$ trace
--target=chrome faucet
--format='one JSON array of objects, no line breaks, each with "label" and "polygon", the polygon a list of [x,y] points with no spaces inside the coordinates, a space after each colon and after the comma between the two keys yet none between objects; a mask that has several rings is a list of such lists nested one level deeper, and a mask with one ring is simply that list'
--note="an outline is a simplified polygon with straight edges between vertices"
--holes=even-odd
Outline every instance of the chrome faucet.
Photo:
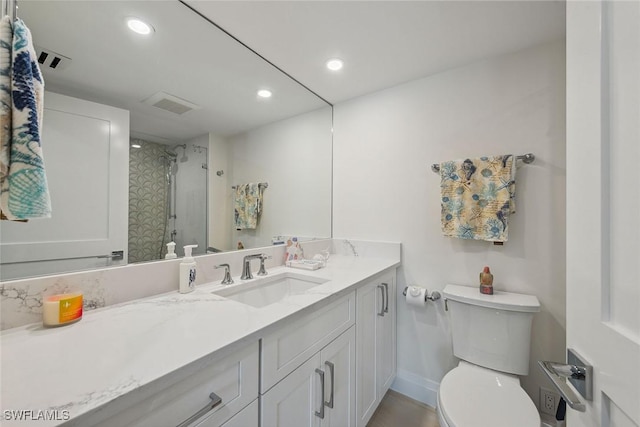
[{"label": "chrome faucet", "polygon": [[266,259],[271,259],[272,257],[273,256],[268,256],[265,254],[261,254],[260,259],[260,267],[258,272],[257,273],[258,276],[264,276],[268,274],[265,268],[265,264],[264,264]]},{"label": "chrome faucet", "polygon": [[[242,271],[241,280],[249,280],[254,278],[251,271],[251,266],[250,262],[254,259],[262,259],[267,256],[263,254],[255,254],[251,255],[248,255],[243,258],[243,267]],[[263,273],[266,274],[266,271]],[[264,270],[264,268],[261,269]]]},{"label": "chrome faucet", "polygon": [[222,285],[226,285],[233,284],[234,282],[230,274],[230,268],[229,264],[220,264],[213,267],[216,269],[224,267],[225,269],[224,277],[222,281],[221,282]]}]

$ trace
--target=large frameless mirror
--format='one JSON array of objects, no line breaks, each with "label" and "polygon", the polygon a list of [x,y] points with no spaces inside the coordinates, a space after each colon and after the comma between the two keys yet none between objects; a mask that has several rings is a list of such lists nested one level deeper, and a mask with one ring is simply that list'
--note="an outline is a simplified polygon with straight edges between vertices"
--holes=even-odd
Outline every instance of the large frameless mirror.
[{"label": "large frameless mirror", "polygon": [[[161,259],[166,257],[168,242],[175,241],[179,257],[185,244],[197,244],[194,254],[267,246],[293,235],[303,238],[331,237],[331,106],[179,1],[29,1],[20,2],[18,15],[31,30],[46,88],[42,141],[53,211],[52,218],[22,222],[0,221],[1,280]],[[237,207],[244,197],[235,190],[251,188],[248,184],[260,184],[261,209],[254,224],[238,223]],[[270,97],[259,96],[258,91],[269,91]],[[149,25],[132,22],[133,17]]]}]

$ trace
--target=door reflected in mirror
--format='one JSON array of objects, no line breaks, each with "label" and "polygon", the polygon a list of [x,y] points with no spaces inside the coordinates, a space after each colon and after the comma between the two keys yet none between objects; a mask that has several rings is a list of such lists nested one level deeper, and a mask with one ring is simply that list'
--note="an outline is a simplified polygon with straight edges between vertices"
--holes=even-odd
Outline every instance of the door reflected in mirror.
[{"label": "door reflected in mirror", "polygon": [[[331,197],[332,107],[178,1],[115,2],[111,1],[54,1],[22,1],[18,14],[31,30],[38,55],[60,57],[59,67],[50,67],[51,60],[40,64],[47,88],[42,142],[53,207],[53,218],[20,223],[0,221],[1,280],[163,259],[169,242],[174,241],[179,257],[185,244],[198,244],[194,254],[266,246],[286,235],[322,239],[331,236]],[[237,208],[249,210],[232,187],[261,182],[266,183],[255,228],[239,227],[234,219]],[[134,16],[150,24],[154,31],[144,36],[128,30],[126,19]],[[256,92],[267,88],[273,96],[261,99]]]}]

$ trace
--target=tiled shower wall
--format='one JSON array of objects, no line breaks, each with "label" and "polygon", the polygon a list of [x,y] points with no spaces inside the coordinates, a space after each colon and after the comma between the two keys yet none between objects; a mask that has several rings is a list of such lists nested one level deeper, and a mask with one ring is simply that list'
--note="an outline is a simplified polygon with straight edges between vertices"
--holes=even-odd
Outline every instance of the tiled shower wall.
[{"label": "tiled shower wall", "polygon": [[135,142],[141,145],[141,148],[130,148],[129,183],[128,262],[132,263],[159,259],[163,257],[166,252],[165,244],[168,240],[165,235],[166,231],[168,186],[167,177],[168,166],[166,160],[160,157],[165,154],[167,146],[142,140],[132,139],[131,143]]}]

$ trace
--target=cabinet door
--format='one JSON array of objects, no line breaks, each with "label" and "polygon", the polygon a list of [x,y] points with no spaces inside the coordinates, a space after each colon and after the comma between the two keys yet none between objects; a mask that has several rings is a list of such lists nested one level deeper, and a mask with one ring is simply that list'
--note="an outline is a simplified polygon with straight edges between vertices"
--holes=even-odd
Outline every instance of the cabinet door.
[{"label": "cabinet door", "polygon": [[377,316],[377,328],[376,371],[378,376],[377,383],[377,391],[378,399],[381,399],[387,391],[395,378],[396,370],[396,297],[395,274],[387,274],[377,282],[385,287],[385,312],[383,317]]},{"label": "cabinet door", "polygon": [[322,427],[355,427],[356,414],[355,409],[355,334],[355,327],[351,328],[324,348],[320,353],[322,369],[325,373],[325,388],[324,392],[325,408],[325,417],[321,422]]},{"label": "cabinet door", "polygon": [[[0,225],[2,259],[1,280],[91,268],[96,268],[127,263],[128,240],[129,154],[129,112],[124,110],[46,91],[44,100],[43,131],[46,137],[44,150],[47,176],[53,211],[51,218],[40,219],[26,223],[2,221]],[[118,261],[110,258],[97,258],[119,250],[123,250],[123,259]]]},{"label": "cabinet door", "polygon": [[377,282],[372,282],[356,290],[356,362],[357,366],[356,381],[356,427],[365,427],[377,406],[377,390],[376,357],[377,351],[376,328],[378,324],[377,318],[381,316],[384,308],[383,304],[382,291]]},{"label": "cabinet door", "polygon": [[321,364],[320,354],[317,353],[291,373],[262,396],[262,414],[261,427],[320,427],[320,418],[315,415],[316,411],[321,411],[322,405],[320,387],[320,376],[316,371]]}]

